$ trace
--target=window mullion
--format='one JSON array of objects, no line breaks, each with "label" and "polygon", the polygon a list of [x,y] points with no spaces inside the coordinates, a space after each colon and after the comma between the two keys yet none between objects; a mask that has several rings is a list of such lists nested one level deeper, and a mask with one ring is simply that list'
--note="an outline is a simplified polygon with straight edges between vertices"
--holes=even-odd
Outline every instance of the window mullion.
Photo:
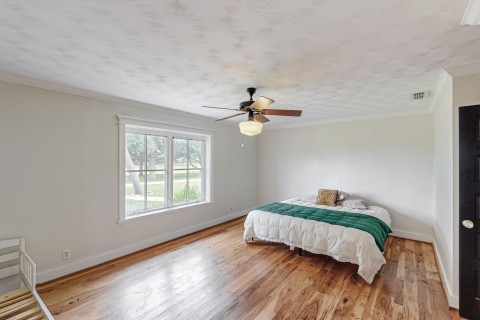
[{"label": "window mullion", "polygon": [[125,125],[119,122],[119,175],[120,173],[119,180],[119,221],[123,221],[126,220],[126,193],[125,187],[126,185],[125,180],[126,172],[125,174],[126,169],[125,160],[127,149],[126,144],[125,129]]},{"label": "window mullion", "polygon": [[189,139],[186,140],[187,144],[186,148],[187,154],[187,159],[186,164],[187,162],[186,175],[186,181],[187,191],[185,197],[186,195],[186,202],[189,202],[189,195],[190,189],[189,180],[189,176],[190,158],[190,154]]},{"label": "window mullion", "polygon": [[144,179],[144,210],[146,210],[148,208],[147,203],[147,187],[148,177],[147,168],[148,170],[147,159],[148,159],[147,152],[148,148],[147,143],[147,135],[144,135],[144,142],[145,150],[144,155],[145,153],[144,162],[144,173],[143,171]]},{"label": "window mullion", "polygon": [[167,162],[166,167],[167,165],[166,172],[166,188],[167,203],[167,207],[172,207],[173,205],[173,138],[171,134],[167,137]]},{"label": "window mullion", "polygon": [[203,202],[206,198],[205,194],[206,192],[206,188],[205,171],[205,167],[206,145],[205,141],[203,141],[202,144],[202,151],[200,164],[201,166],[201,199]]}]

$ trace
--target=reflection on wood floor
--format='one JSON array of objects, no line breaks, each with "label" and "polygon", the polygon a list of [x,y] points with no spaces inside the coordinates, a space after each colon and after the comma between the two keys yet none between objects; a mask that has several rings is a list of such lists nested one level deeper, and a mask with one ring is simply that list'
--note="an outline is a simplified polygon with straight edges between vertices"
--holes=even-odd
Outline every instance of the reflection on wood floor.
[{"label": "reflection on wood floor", "polygon": [[377,275],[371,286],[356,274],[357,266],[346,263],[340,263],[328,257],[304,252],[301,257],[284,245],[259,241],[246,245],[242,239],[244,217],[227,223],[150,248],[39,286],[38,291],[56,319],[239,319],[448,319],[457,318],[458,314],[449,310],[440,280],[432,246],[426,243],[390,237],[386,246],[387,263]]}]

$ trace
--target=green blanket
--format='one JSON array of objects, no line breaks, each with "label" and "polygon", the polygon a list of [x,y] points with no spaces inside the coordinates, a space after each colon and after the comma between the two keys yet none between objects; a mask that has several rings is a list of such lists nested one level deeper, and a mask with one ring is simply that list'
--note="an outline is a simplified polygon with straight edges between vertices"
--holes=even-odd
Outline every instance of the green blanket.
[{"label": "green blanket", "polygon": [[363,214],[318,208],[301,206],[285,203],[277,203],[279,202],[265,205],[255,208],[255,210],[259,210],[311,220],[324,222],[334,225],[338,225],[346,227],[358,229],[367,232],[373,236],[379,249],[383,252],[384,248],[384,244],[389,233],[392,232],[389,226],[381,220],[375,217]]}]

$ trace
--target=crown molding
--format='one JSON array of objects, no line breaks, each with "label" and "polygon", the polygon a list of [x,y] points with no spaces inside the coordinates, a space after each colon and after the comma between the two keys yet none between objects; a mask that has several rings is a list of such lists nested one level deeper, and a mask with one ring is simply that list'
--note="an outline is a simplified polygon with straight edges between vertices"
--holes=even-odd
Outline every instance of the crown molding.
[{"label": "crown molding", "polygon": [[443,70],[441,70],[441,72],[436,84],[433,94],[433,98],[430,107],[430,112],[433,112],[438,102],[443,96],[446,92],[446,90],[449,84],[451,84],[453,78],[452,77],[447,71]]},{"label": "crown molding", "polygon": [[470,0],[468,4],[464,15],[461,21],[461,25],[480,25],[480,0]]},{"label": "crown molding", "polygon": [[478,73],[480,73],[480,62],[474,62],[476,63],[471,63],[448,68],[445,70],[453,77],[463,76]]},{"label": "crown molding", "polygon": [[350,122],[367,120],[374,119],[394,118],[395,117],[409,116],[425,114],[431,114],[431,110],[427,109],[413,111],[397,112],[377,114],[370,114],[366,115],[349,117],[328,119],[308,122],[299,123],[291,124],[282,124],[270,126],[264,126],[264,131],[288,128],[306,127],[326,124],[330,124]]},{"label": "crown molding", "polygon": [[[103,101],[145,110],[167,114],[174,116],[195,118],[199,120],[210,121],[214,122],[214,118],[184,111],[174,109],[163,106],[151,104],[110,95],[83,89],[73,87],[57,83],[19,75],[0,71],[0,81],[37,88],[60,93],[68,94],[91,99]],[[224,125],[230,125],[229,121],[221,124]]]}]

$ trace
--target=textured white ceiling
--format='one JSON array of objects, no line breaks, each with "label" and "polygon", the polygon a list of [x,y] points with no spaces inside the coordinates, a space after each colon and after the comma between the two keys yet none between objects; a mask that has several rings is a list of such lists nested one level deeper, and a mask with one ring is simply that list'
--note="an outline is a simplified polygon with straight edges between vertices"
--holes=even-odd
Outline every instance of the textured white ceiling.
[{"label": "textured white ceiling", "polygon": [[417,103],[409,99],[410,92],[428,90],[434,95],[441,69],[480,61],[480,27],[460,25],[468,0],[312,0],[308,1],[274,0],[197,1],[153,0],[0,0],[0,71],[31,77],[59,84],[219,118],[231,115],[229,111],[206,109],[200,106],[236,107],[239,102],[248,99],[245,87],[254,86],[260,88],[257,94],[276,99],[275,108],[299,108],[305,110],[302,118],[273,117],[268,125],[316,121],[378,114],[415,112],[429,109],[432,98]]}]

